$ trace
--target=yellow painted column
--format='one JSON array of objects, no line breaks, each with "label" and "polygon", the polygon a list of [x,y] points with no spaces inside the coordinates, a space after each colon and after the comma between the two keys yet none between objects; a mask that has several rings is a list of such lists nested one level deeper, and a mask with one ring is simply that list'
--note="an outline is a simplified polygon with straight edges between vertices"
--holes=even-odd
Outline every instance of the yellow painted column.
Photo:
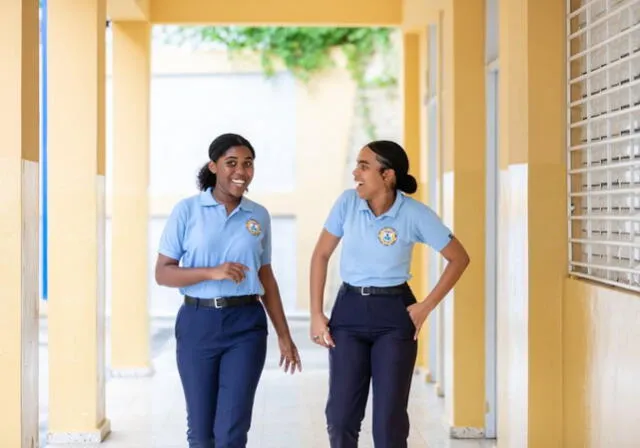
[{"label": "yellow painted column", "polygon": [[113,22],[113,179],[112,218],[112,262],[111,373],[115,376],[145,376],[151,373],[148,297],[148,239],[149,201],[148,197],[149,171],[150,48],[151,26],[145,22]]},{"label": "yellow painted column", "polygon": [[0,284],[0,370],[2,377],[0,384],[0,447],[28,448],[39,445],[38,410],[38,361],[39,245],[39,53],[39,37],[38,0],[6,0],[0,3],[0,59],[2,66],[0,70],[0,254],[0,270],[2,277]]},{"label": "yellow painted column", "polygon": [[[435,204],[429,204],[429,180],[428,176],[429,164],[429,152],[428,143],[429,139],[428,126],[428,113],[426,100],[428,96],[428,42],[427,25],[421,27],[419,34],[418,57],[419,64],[417,76],[419,93],[417,98],[418,106],[419,157],[417,161],[419,169],[414,169],[418,183],[418,190],[416,198],[434,208]],[[419,340],[419,360],[425,374],[424,378],[426,382],[432,382],[433,375],[431,371],[433,367],[429,365],[430,351],[430,344],[431,318],[425,321]],[[423,282],[423,290],[425,297],[434,286],[429,280],[430,260],[429,249],[423,246],[417,255],[422,263],[419,273]]]},{"label": "yellow painted column", "polygon": [[[428,85],[430,70],[439,70],[439,66],[429,67],[429,45],[428,26],[439,23],[441,5],[421,0],[403,0],[403,17],[402,26],[405,36],[410,35],[417,37],[417,48],[415,41],[410,42],[405,39],[405,52],[410,50],[413,54],[405,53],[405,63],[404,93],[414,98],[405,102],[405,116],[411,118],[404,121],[406,137],[410,135],[408,140],[412,170],[418,181],[419,188],[415,198],[431,206],[437,212],[438,204],[429,203],[430,194],[428,173],[430,169],[428,113],[426,100],[430,94]],[[438,311],[436,309],[425,323],[419,339],[418,366],[424,370],[426,382],[433,382],[436,374],[429,362],[431,349],[430,344],[431,325],[436,322]],[[430,249],[422,246],[414,253],[412,273],[420,276],[420,295],[425,296],[435,285],[429,282],[430,260]],[[440,139],[439,133],[434,138]],[[415,140],[412,144],[411,139]]]},{"label": "yellow painted column", "polygon": [[485,13],[483,0],[449,0],[445,6],[443,18],[443,127],[443,213],[445,221],[464,245],[471,256],[471,264],[444,304],[446,328],[445,343],[445,392],[451,436],[455,438],[475,438],[484,436],[485,416],[485,179],[485,114],[485,50],[484,43]]},{"label": "yellow painted column", "polygon": [[566,147],[565,139],[566,111],[565,68],[565,3],[552,0],[516,0],[500,3],[499,24],[500,83],[499,90],[500,201],[499,216],[501,233],[498,274],[498,354],[498,438],[500,446],[537,447],[551,448],[563,446],[563,370],[562,339],[563,287],[567,266]]},{"label": "yellow painted column", "polygon": [[102,441],[111,428],[105,413],[105,118],[105,52],[106,0],[50,0],[49,5],[49,68],[49,137],[49,260],[50,274],[48,314],[50,375],[49,382],[49,443],[93,443]]},{"label": "yellow painted column", "polygon": [[[422,167],[421,158],[423,153],[422,148],[424,143],[422,130],[426,125],[426,121],[421,120],[422,116],[421,111],[424,97],[423,87],[425,75],[421,70],[423,57],[420,52],[424,49],[420,42],[425,38],[421,33],[404,31],[403,37],[402,93],[403,97],[403,145],[408,155],[410,163],[410,171],[419,182],[419,187],[414,196],[418,201],[423,201],[428,197],[425,191],[426,184],[421,181],[422,177],[420,171]],[[409,283],[418,300],[424,299],[428,292],[426,287],[428,275],[425,262],[425,249],[423,245],[415,245],[413,253],[411,267],[412,278]],[[426,358],[424,350],[425,344],[428,348],[428,325],[424,325],[420,334],[418,355],[416,365],[424,368]]]}]

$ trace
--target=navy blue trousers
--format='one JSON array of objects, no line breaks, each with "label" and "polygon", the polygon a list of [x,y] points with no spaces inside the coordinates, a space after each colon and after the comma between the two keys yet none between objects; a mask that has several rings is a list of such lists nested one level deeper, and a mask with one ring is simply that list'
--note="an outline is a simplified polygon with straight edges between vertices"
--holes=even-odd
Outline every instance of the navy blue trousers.
[{"label": "navy blue trousers", "polygon": [[415,328],[405,307],[417,302],[414,296],[407,287],[407,294],[390,296],[363,296],[358,293],[347,291],[343,286],[339,293],[329,321],[330,331],[336,346],[329,350],[330,379],[328,400],[326,406],[327,426],[331,448],[357,448],[359,435],[371,385],[373,400],[372,430],[375,448],[406,448],[409,431],[409,422],[407,407],[410,389],[417,352],[417,342],[413,340]]},{"label": "navy blue trousers", "polygon": [[265,310],[260,303],[250,305],[218,309],[200,306],[182,305],[176,319],[175,332],[177,343],[177,363],[186,401],[188,430],[187,437],[190,448],[245,448],[247,443],[247,434],[250,429],[255,392],[265,363],[267,340],[267,322]]}]

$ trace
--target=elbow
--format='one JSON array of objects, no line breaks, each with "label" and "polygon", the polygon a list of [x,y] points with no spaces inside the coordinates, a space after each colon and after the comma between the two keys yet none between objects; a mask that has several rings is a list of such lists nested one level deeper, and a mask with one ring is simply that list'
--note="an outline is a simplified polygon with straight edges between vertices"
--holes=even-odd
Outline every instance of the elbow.
[{"label": "elbow", "polygon": [[312,255],[311,262],[312,270],[314,266],[323,265],[328,265],[329,259],[329,255],[317,250],[315,250]]},{"label": "elbow", "polygon": [[470,257],[466,251],[464,251],[459,258],[458,263],[461,268],[462,271],[465,271],[468,267],[470,263],[471,262]]},{"label": "elbow", "polygon": [[155,272],[155,280],[158,286],[168,286],[164,280],[164,277],[161,268],[156,267]]}]

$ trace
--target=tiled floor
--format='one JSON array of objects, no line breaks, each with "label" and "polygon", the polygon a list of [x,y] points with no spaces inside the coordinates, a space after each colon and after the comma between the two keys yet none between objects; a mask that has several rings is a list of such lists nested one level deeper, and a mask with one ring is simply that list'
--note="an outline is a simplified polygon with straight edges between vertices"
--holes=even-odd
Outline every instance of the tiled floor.
[{"label": "tiled floor", "polygon": [[[275,337],[271,334],[267,364],[257,394],[252,428],[249,437],[249,448],[328,448],[323,411],[327,390],[327,364],[325,351],[307,340],[307,322],[294,321],[290,323],[303,358],[304,368],[302,373],[289,376],[277,369],[278,352]],[[154,377],[141,379],[110,379],[107,384],[107,413],[112,423],[112,432],[102,446],[109,448],[185,447],[185,418],[184,401],[175,362],[175,342],[170,331],[163,344],[156,344],[154,363],[156,371]],[[435,394],[433,386],[425,384],[417,375],[414,381],[410,403],[410,411],[412,427],[409,440],[409,448],[438,448],[451,447],[487,448],[495,446],[492,441],[455,441],[449,439],[442,419],[443,403]],[[360,448],[373,447],[369,406],[363,425]]]}]

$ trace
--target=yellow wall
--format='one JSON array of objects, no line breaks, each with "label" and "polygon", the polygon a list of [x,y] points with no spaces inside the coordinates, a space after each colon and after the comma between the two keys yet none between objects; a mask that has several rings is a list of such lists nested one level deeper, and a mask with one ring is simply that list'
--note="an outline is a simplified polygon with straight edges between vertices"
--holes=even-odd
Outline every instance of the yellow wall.
[{"label": "yellow wall", "polygon": [[500,178],[498,292],[498,439],[501,447],[562,447],[562,311],[563,289],[567,260],[567,238],[565,114],[565,59],[564,4],[555,0],[515,0],[500,3],[500,59],[499,114]]},{"label": "yellow wall", "polygon": [[480,0],[450,0],[444,9],[443,22],[443,123],[444,127],[443,164],[443,218],[470,253],[471,264],[446,301],[447,339],[452,345],[447,344],[445,357],[450,359],[451,376],[445,380],[449,423],[454,427],[453,432],[461,436],[469,432],[479,435],[484,427],[485,401],[485,302],[484,298],[485,282],[485,140],[484,23],[484,2]]},{"label": "yellow wall", "polygon": [[39,249],[38,245],[39,223],[39,165],[38,136],[39,117],[38,100],[38,14],[36,1],[5,1],[0,3],[0,115],[0,254],[0,356],[0,447],[38,446],[38,355]]},{"label": "yellow wall", "polygon": [[640,423],[638,410],[640,405],[640,384],[638,377],[640,370],[640,296],[580,280],[567,279],[564,289],[563,329],[564,361],[564,446],[585,448],[607,447],[632,448],[640,445]]},{"label": "yellow wall", "polygon": [[150,5],[151,21],[155,23],[185,23],[200,24],[205,23],[246,24],[315,25],[337,26],[342,25],[366,25],[395,26],[402,24],[402,2],[398,0],[325,0],[321,1],[311,0],[248,0],[233,2],[222,0],[153,0]]},{"label": "yellow wall", "polygon": [[149,183],[150,111],[150,59],[151,27],[146,22],[113,22],[113,113],[112,190],[113,200],[111,254],[111,317],[111,372],[132,369],[148,371],[150,367],[148,300],[149,290],[148,273],[149,269],[148,244],[149,213],[148,198]]},{"label": "yellow wall", "polygon": [[48,80],[49,125],[48,129],[49,277],[48,335],[49,345],[49,432],[53,440],[68,441],[69,433],[84,432],[101,441],[109,431],[110,423],[106,416],[105,391],[105,322],[104,315],[105,281],[104,270],[105,218],[104,214],[105,168],[105,43],[106,0],[95,0],[79,3],[74,0],[58,0],[48,10],[49,41]]}]

